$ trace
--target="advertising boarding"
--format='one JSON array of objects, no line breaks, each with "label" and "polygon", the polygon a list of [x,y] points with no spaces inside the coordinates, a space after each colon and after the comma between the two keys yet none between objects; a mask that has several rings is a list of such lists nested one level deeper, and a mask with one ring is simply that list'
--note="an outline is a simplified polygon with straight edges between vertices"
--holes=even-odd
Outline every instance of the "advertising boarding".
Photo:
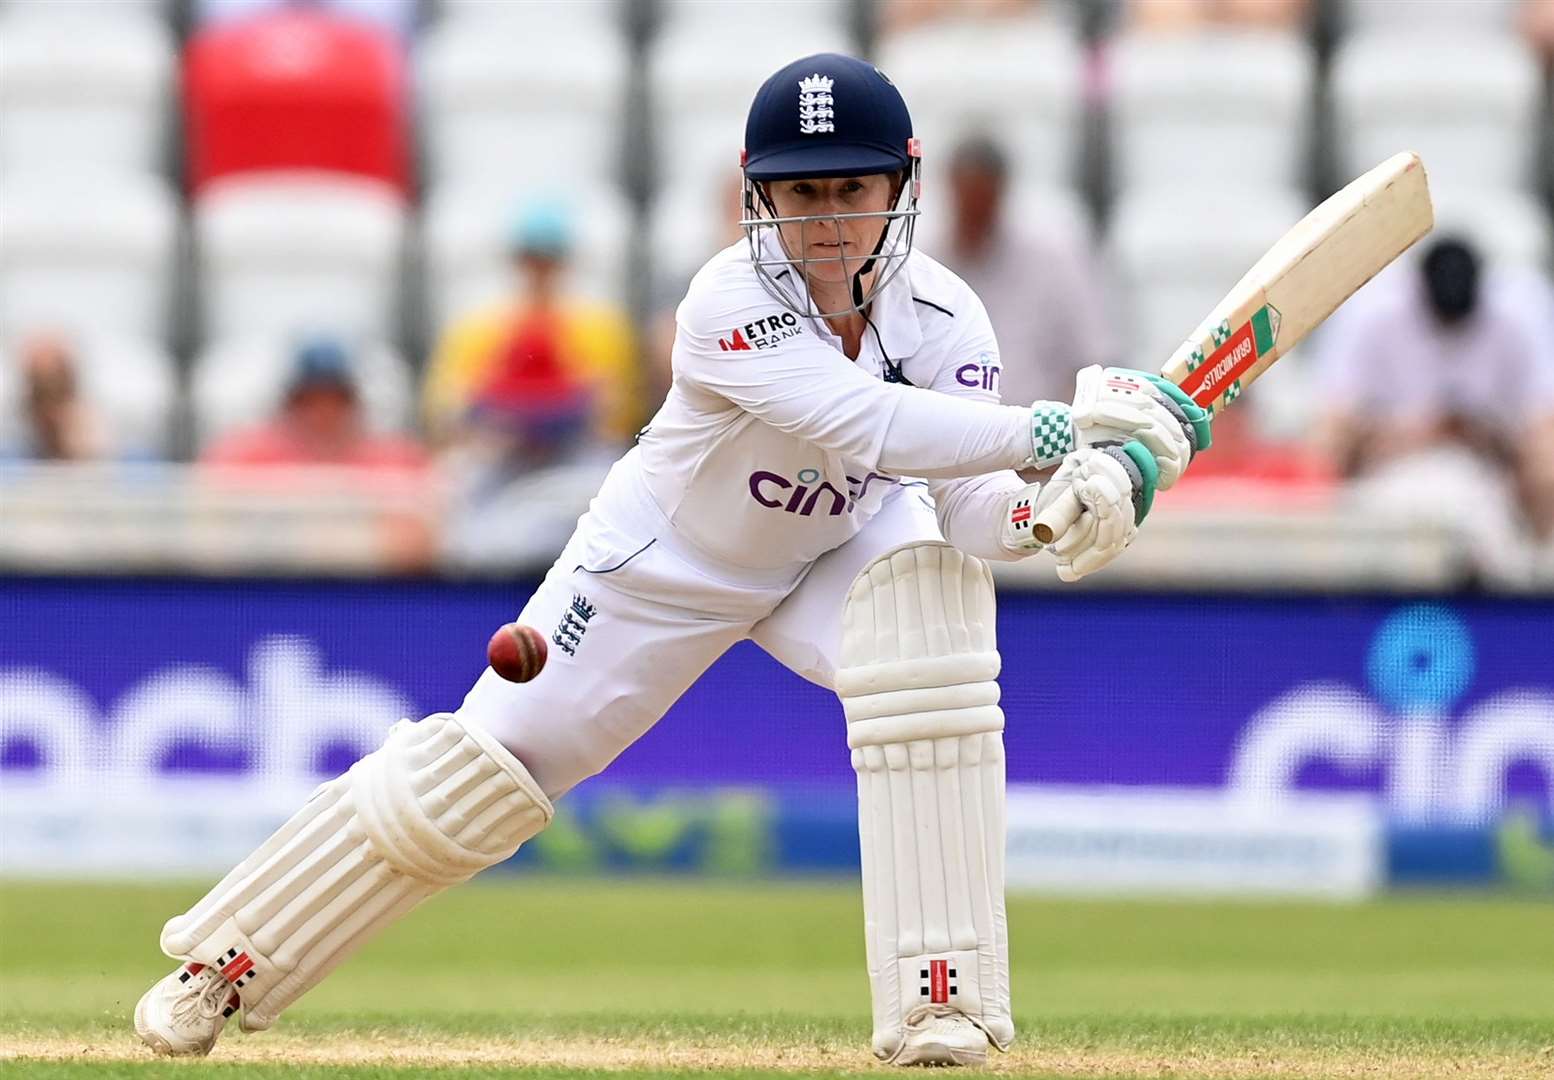
[{"label": "advertising boarding", "polygon": [[[1070,891],[1261,892],[1361,896],[1385,882],[1491,881],[1554,889],[1554,600],[1025,594],[1001,589],[999,621],[1010,796],[1010,885]],[[0,592],[0,873],[210,874],[245,854],[318,785],[373,748],[393,721],[454,708],[484,667],[484,640],[519,611],[532,585],[508,583],[9,579]],[[518,868],[687,870],[712,873],[845,872],[857,864],[852,778],[841,712],[832,694],[789,674],[748,642],[723,657],[646,737],[564,801],[556,825],[517,856]]]}]

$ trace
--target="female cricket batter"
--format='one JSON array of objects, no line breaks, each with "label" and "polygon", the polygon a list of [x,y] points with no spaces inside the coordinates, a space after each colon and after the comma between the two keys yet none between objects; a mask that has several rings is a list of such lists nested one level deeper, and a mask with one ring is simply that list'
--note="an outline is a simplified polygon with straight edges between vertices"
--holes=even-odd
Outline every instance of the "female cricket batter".
[{"label": "female cricket batter", "polygon": [[[1079,373],[1075,403],[998,404],[999,347],[981,303],[960,279],[912,246],[919,182],[919,149],[902,95],[872,64],[825,53],[787,65],[760,88],[746,121],[743,242],[719,253],[698,273],[678,311],[671,392],[637,445],[618,462],[519,620],[550,634],[550,661],[538,677],[520,686],[486,671],[457,712],[395,725],[383,746],[321,788],[274,836],[162,932],[161,948],[181,963],[141,999],[134,1018],[140,1038],[162,1054],[206,1054],[237,1009],[247,1030],[261,1030],[363,943],[426,898],[506,858],[552,819],[552,801],[604,767],[653,725],[692,682],[732,644],[750,637],[794,671],[839,692],[858,781],[867,949],[877,1056],[899,1064],[977,1063],[1012,1040],[1003,884],[1004,772],[991,577],[982,559],[1017,559],[1041,550],[1030,520],[1070,491],[1084,512],[1050,547],[1066,581],[1102,568],[1131,542],[1157,488],[1170,487],[1208,436],[1207,417],[1174,387],[1139,372],[1091,367]],[[1016,475],[1056,469],[1042,484]]]}]

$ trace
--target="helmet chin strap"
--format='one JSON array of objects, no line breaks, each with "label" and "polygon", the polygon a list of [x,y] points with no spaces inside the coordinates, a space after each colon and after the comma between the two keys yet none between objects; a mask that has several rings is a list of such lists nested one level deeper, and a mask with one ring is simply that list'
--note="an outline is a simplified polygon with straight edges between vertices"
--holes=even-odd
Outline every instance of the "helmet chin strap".
[{"label": "helmet chin strap", "polygon": [[[854,305],[861,313],[863,305],[863,277],[873,270],[878,256],[884,248],[890,232],[890,220],[888,219],[873,250],[853,278],[852,283],[852,296]],[[897,174],[893,196],[889,205],[893,209],[898,207],[905,187],[905,172]]]}]

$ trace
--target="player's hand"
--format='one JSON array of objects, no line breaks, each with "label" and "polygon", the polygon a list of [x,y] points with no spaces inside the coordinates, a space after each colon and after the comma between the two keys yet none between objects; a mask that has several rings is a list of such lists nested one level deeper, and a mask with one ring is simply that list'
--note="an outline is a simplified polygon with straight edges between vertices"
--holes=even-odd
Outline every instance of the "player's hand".
[{"label": "player's hand", "polygon": [[1136,440],[1154,457],[1159,473],[1158,488],[1167,490],[1182,476],[1196,452],[1209,448],[1211,438],[1208,412],[1190,399],[1185,392],[1164,377],[1130,369],[1092,365],[1078,372],[1072,414],[1077,447],[1096,447],[1111,443],[1123,444]]},{"label": "player's hand", "polygon": [[[1004,526],[1003,545],[1012,552],[1033,552],[1047,547],[1055,555],[1060,579],[1073,582],[1111,562],[1131,543],[1151,505],[1159,476],[1152,454],[1136,440],[1130,444],[1078,449],[1067,455],[1054,477],[1045,484],[1032,484],[1011,498]],[[1067,524],[1047,545],[1034,536],[1034,523],[1050,510],[1056,510]]]}]

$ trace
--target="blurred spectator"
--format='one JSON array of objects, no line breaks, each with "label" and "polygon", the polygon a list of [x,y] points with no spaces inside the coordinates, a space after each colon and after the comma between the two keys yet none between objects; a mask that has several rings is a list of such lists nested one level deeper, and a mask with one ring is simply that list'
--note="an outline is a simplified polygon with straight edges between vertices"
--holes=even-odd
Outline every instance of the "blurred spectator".
[{"label": "blurred spectator", "polygon": [[406,64],[397,39],[377,26],[322,10],[287,7],[248,18],[201,28],[190,38],[185,60],[188,172],[195,190],[226,174],[269,170],[315,170],[347,173],[383,180],[406,192],[410,186]]},{"label": "blurred spectator", "polygon": [[568,296],[563,283],[573,248],[571,222],[559,206],[536,204],[525,209],[516,224],[511,247],[517,278],[515,293],[508,302],[455,320],[437,345],[427,377],[424,406],[429,427],[438,443],[478,442],[516,471],[560,461],[592,447],[618,446],[637,431],[643,410],[637,395],[634,344],[627,314],[615,307]]},{"label": "blurred spectator", "polygon": [[1018,17],[1042,11],[1046,5],[1040,0],[880,0],[878,7],[879,30],[884,34],[906,30],[930,22],[952,19],[982,19]]},{"label": "blurred spectator", "polygon": [[381,471],[415,472],[425,468],[428,459],[419,444],[405,437],[373,434],[367,430],[349,357],[340,346],[330,341],[318,341],[301,348],[278,415],[269,421],[218,440],[201,458],[210,465],[246,467],[271,466],[341,466]]},{"label": "blurred spectator", "polygon": [[1466,514],[1492,516],[1495,510],[1483,493],[1482,477],[1493,477],[1537,532],[1554,533],[1554,345],[1539,322],[1554,303],[1548,282],[1514,282],[1508,272],[1487,273],[1475,248],[1463,239],[1446,236],[1431,243],[1416,268],[1357,296],[1321,339],[1320,399],[1330,411],[1319,432],[1323,448],[1341,475],[1370,478],[1400,490],[1411,487],[1413,499],[1438,506],[1463,501]]},{"label": "blurred spectator", "polygon": [[948,243],[940,253],[948,266],[963,277],[985,304],[1000,346],[1002,400],[1023,403],[1038,399],[1067,401],[1072,397],[1074,373],[1083,366],[1113,361],[1116,348],[1098,273],[1086,238],[1035,219],[1008,199],[1009,175],[1007,157],[996,143],[978,135],[963,142],[953,151],[948,181],[951,197]]},{"label": "blurred spectator", "polygon": [[556,205],[534,204],[522,210],[510,243],[517,276],[515,294],[506,304],[456,320],[439,343],[428,374],[425,405],[429,425],[446,448],[442,461],[451,505],[443,538],[444,556],[464,566],[509,566],[515,561],[550,558],[562,546],[618,450],[637,431],[642,413],[631,327],[623,310],[569,296],[563,283],[573,249],[571,221]]},{"label": "blurred spectator", "polygon": [[1546,69],[1554,69],[1554,0],[1523,0],[1520,15],[1520,23],[1524,36],[1540,57]]},{"label": "blurred spectator", "polygon": [[1131,0],[1129,12],[1131,26],[1146,30],[1173,30],[1210,24],[1269,29],[1298,29],[1307,25],[1311,15],[1312,0]]},{"label": "blurred spectator", "polygon": [[64,339],[53,335],[39,335],[23,343],[18,353],[20,359],[23,456],[39,461],[80,461],[100,457],[105,449],[100,417],[82,400],[79,392],[74,351]]}]

